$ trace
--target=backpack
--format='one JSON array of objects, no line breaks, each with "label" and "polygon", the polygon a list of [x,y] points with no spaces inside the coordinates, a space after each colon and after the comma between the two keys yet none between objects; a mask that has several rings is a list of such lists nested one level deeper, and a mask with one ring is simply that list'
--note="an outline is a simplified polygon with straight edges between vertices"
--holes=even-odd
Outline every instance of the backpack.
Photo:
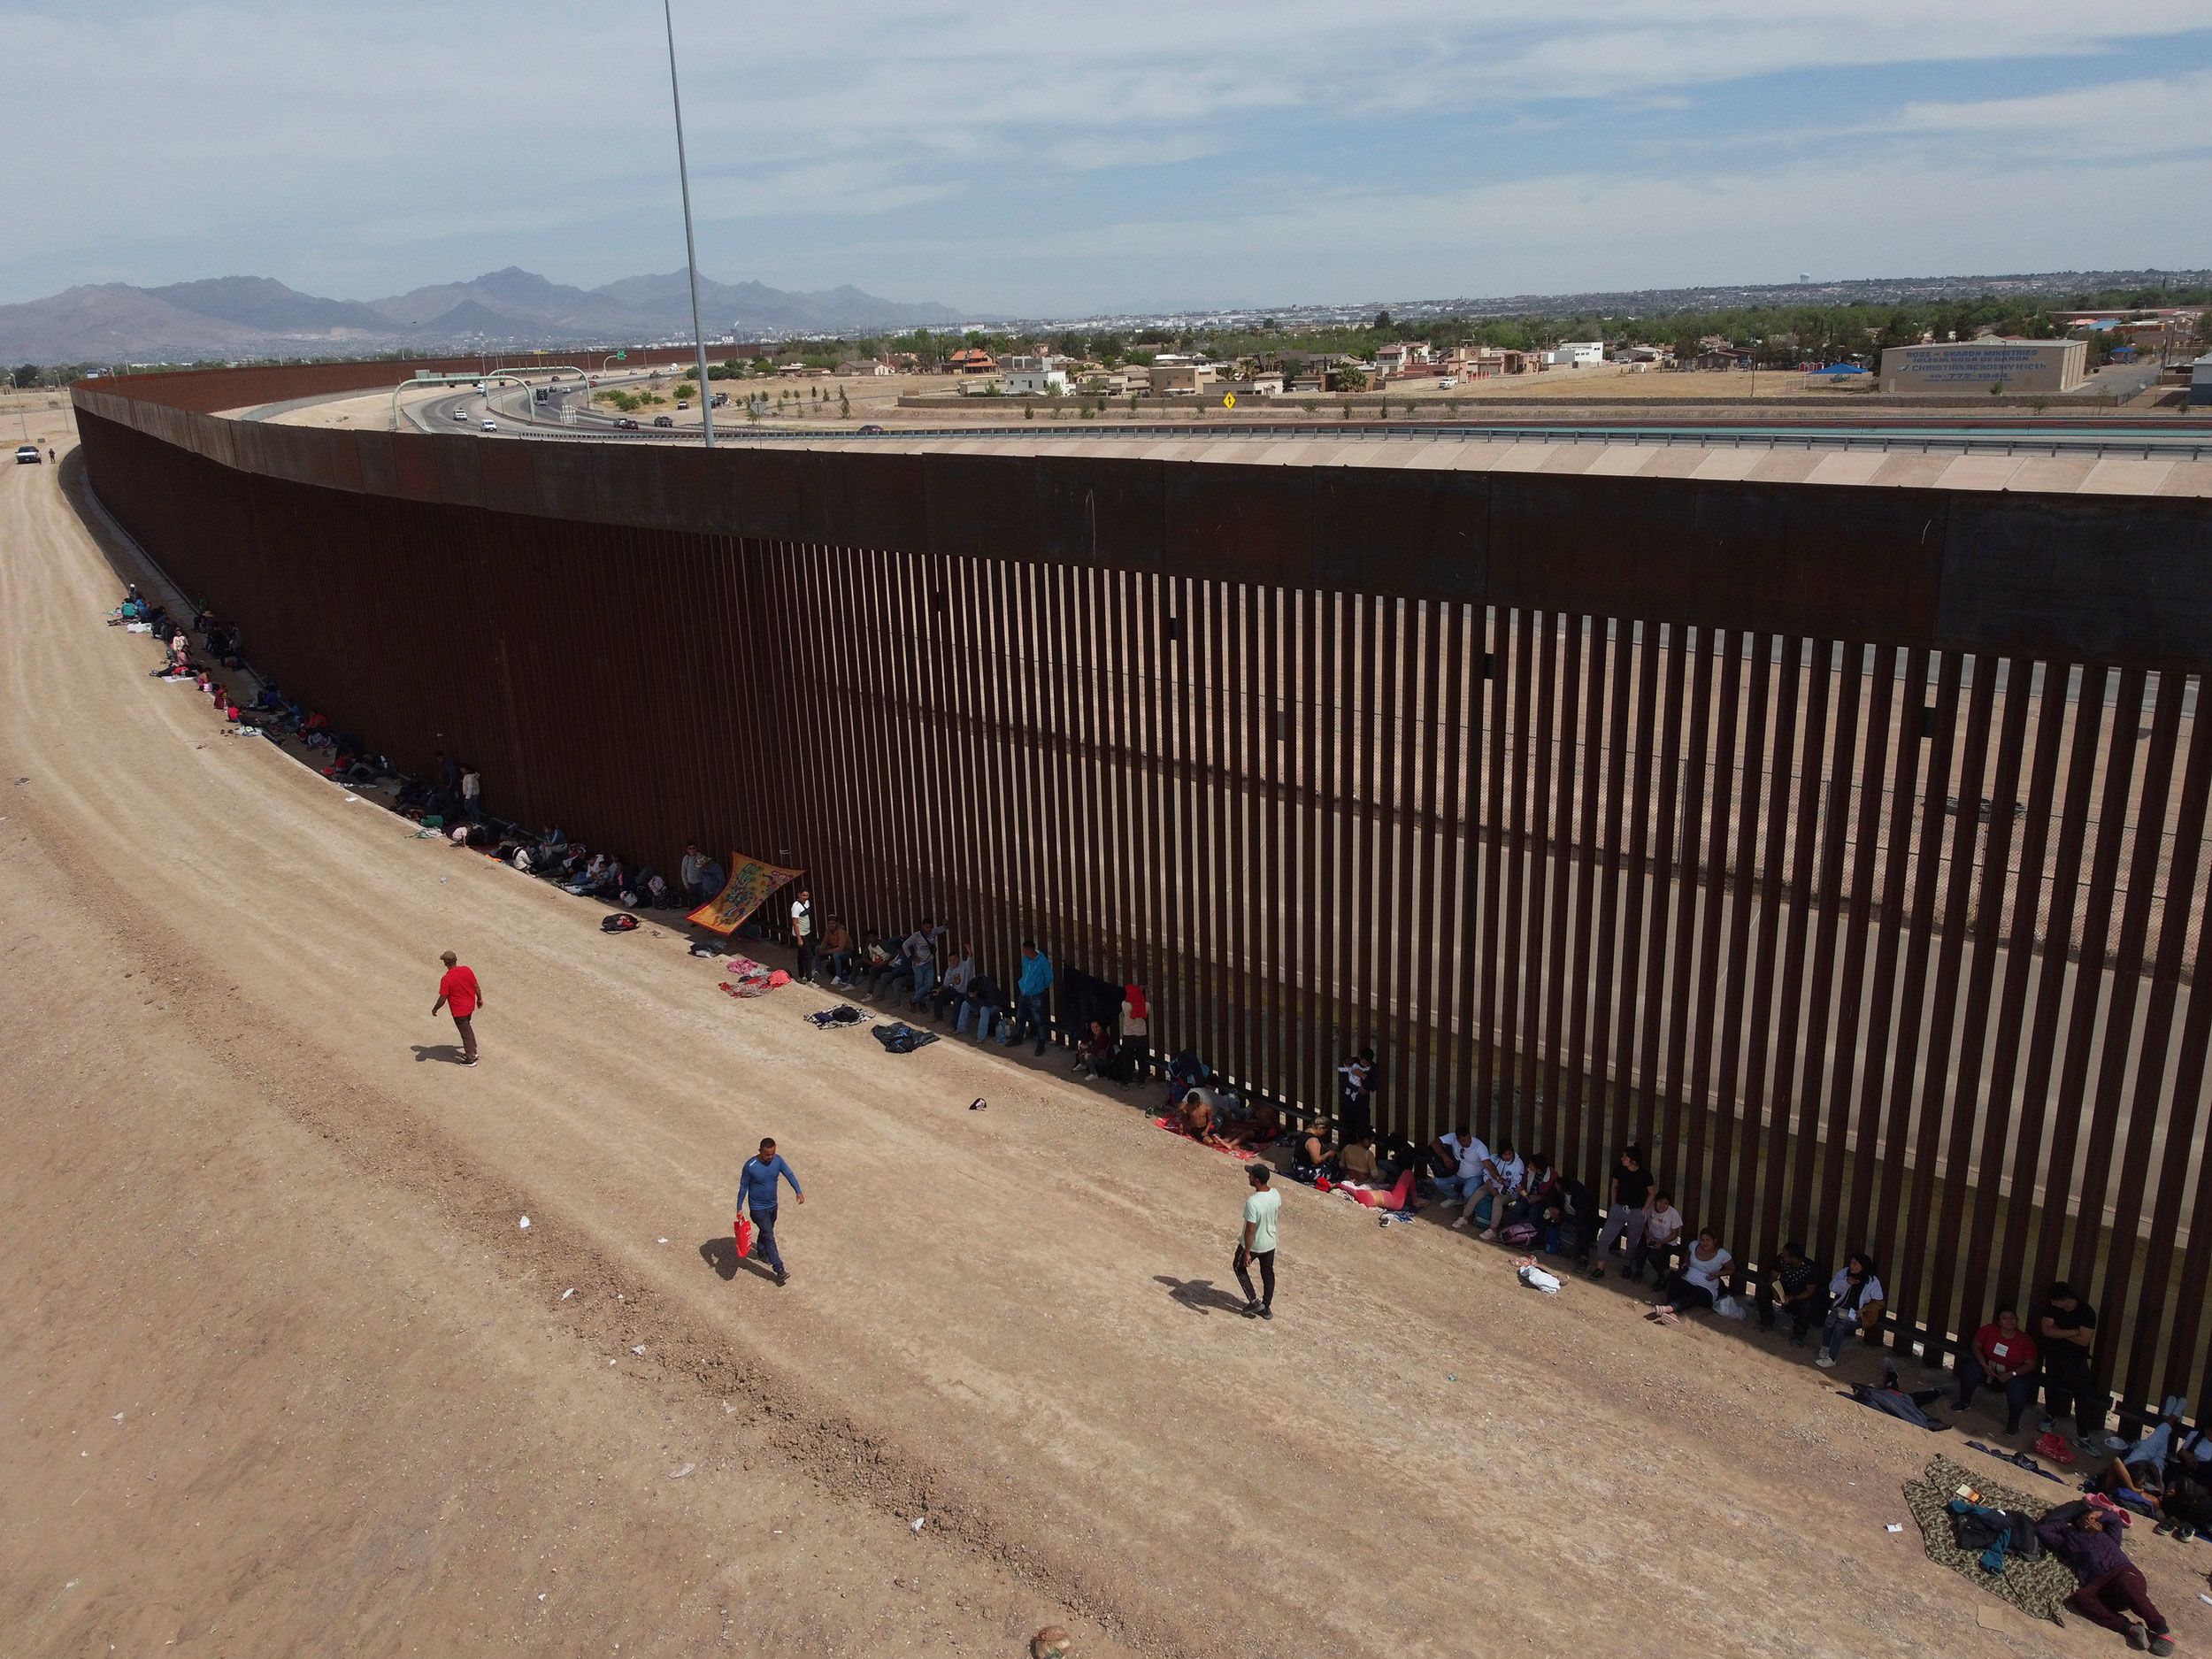
[{"label": "backpack", "polygon": [[2075,1455],[2062,1437],[2055,1432],[2046,1432],[2035,1441],[2033,1448],[2037,1455],[2062,1466],[2071,1466],[2076,1461]]},{"label": "backpack", "polygon": [[602,924],[603,931],[609,933],[625,933],[636,930],[639,926],[638,918],[626,912],[618,912],[603,917]]},{"label": "backpack", "polygon": [[1503,1228],[1499,1236],[1502,1241],[1509,1245],[1520,1246],[1533,1243],[1537,1235],[1537,1228],[1532,1224],[1525,1221],[1513,1224]]}]

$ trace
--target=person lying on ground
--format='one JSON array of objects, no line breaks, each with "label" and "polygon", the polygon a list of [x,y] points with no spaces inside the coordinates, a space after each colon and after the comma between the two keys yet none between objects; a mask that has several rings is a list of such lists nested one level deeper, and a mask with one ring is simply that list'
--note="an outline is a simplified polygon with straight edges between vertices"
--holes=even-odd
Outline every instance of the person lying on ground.
[{"label": "person lying on ground", "polygon": [[[2107,1511],[2091,1502],[2062,1504],[2046,1514],[2036,1528],[2040,1543],[2074,1571],[2078,1587],[2064,1605],[2101,1627],[2124,1637],[2131,1647],[2168,1655],[2175,1650],[2167,1620],[2150,1600],[2143,1577],[2122,1548],[2115,1522]],[[2142,1620],[2140,1628],[2126,1614]]]},{"label": "person lying on ground", "polygon": [[2005,1400],[2006,1433],[2018,1433],[2025,1409],[2034,1395],[2040,1355],[2035,1339],[2023,1327],[2015,1308],[1999,1307],[1993,1320],[1979,1328],[1958,1360],[1953,1410],[1960,1413],[1968,1409],[1976,1392],[1985,1386],[2001,1391]]},{"label": "person lying on ground", "polygon": [[829,975],[829,984],[833,988],[849,988],[850,976],[856,954],[853,937],[847,925],[839,917],[832,916],[827,918],[823,937],[824,964]]},{"label": "person lying on ground", "polygon": [[1008,996],[1002,987],[987,973],[978,972],[970,984],[958,1010],[955,1025],[956,1035],[965,1032],[972,1017],[976,1025],[976,1041],[989,1041],[995,1023],[1003,1017],[1010,1005]]},{"label": "person lying on ground", "polygon": [[2108,1462],[2107,1468],[2095,1478],[2098,1489],[2111,1494],[2124,1489],[2148,1500],[2163,1493],[2169,1483],[2169,1460],[2187,1432],[2184,1425],[2187,1406],[2185,1398],[2175,1394],[2165,1399],[2159,1419],[2149,1433]]},{"label": "person lying on ground", "polygon": [[1240,1148],[1263,1148],[1271,1145],[1281,1134],[1280,1115],[1274,1106],[1263,1101],[1247,1102],[1225,1090],[1203,1090],[1215,1108],[1217,1131],[1226,1143]]},{"label": "person lying on ground", "polygon": [[1878,1274],[1876,1259],[1870,1251],[1855,1252],[1829,1283],[1830,1304],[1824,1328],[1822,1352],[1815,1358],[1816,1366],[1833,1368],[1846,1342],[1855,1336],[1870,1343],[1876,1339],[1882,1323],[1886,1295]]},{"label": "person lying on ground", "polygon": [[1778,1319],[1787,1321],[1792,1346],[1801,1346],[1807,1333],[1824,1317],[1829,1300],[1821,1267],[1809,1257],[1801,1245],[1793,1241],[1783,1244],[1776,1269],[1760,1286],[1756,1297],[1760,1329],[1773,1330]]},{"label": "person lying on ground", "polygon": [[1650,1267],[1655,1286],[1666,1283],[1672,1269],[1675,1255],[1683,1244],[1685,1222],[1669,1191],[1655,1188],[1648,1202],[1641,1241],[1632,1253],[1624,1277],[1632,1282],[1640,1282],[1646,1267]]},{"label": "person lying on ground", "polygon": [[1096,1079],[1110,1075],[1118,1049],[1113,1035],[1101,1020],[1094,1018],[1088,1022],[1088,1029],[1078,1044],[1073,1070]]},{"label": "person lying on ground", "polygon": [[1663,1299],[1652,1304],[1647,1317],[1659,1319],[1701,1309],[1710,1309],[1725,1289],[1725,1278],[1733,1262],[1732,1255],[1721,1246],[1713,1228],[1701,1228],[1694,1245],[1685,1256],[1682,1267],[1670,1277]]},{"label": "person lying on ground", "polygon": [[1466,1202],[1462,1213],[1452,1224],[1455,1229],[1465,1229],[1474,1221],[1486,1201],[1489,1205],[1489,1221],[1479,1236],[1485,1240],[1494,1240],[1503,1221],[1506,1206],[1519,1194],[1526,1175],[1526,1165],[1509,1140],[1502,1141],[1494,1148],[1482,1171],[1482,1179]]},{"label": "person lying on ground", "polygon": [[947,968],[931,1000],[929,1010],[933,1018],[941,1022],[963,1002],[977,972],[972,949],[963,947]]},{"label": "person lying on ground", "polygon": [[1465,1125],[1437,1137],[1429,1148],[1434,1166],[1442,1166],[1446,1172],[1436,1175],[1434,1181],[1437,1197],[1447,1203],[1463,1204],[1481,1184],[1491,1156],[1487,1145]]}]

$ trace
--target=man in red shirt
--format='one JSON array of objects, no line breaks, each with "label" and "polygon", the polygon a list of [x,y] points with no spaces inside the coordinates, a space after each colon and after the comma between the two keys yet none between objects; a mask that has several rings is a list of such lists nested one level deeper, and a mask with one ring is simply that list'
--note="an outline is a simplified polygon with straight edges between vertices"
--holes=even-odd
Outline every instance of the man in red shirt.
[{"label": "man in red shirt", "polygon": [[472,1016],[484,1002],[476,977],[469,967],[458,964],[457,955],[449,949],[440,956],[446,971],[441,979],[438,996],[432,1010],[433,1014],[449,1008],[464,1047],[464,1064],[472,1066],[478,1063],[477,1046],[472,1025]]}]

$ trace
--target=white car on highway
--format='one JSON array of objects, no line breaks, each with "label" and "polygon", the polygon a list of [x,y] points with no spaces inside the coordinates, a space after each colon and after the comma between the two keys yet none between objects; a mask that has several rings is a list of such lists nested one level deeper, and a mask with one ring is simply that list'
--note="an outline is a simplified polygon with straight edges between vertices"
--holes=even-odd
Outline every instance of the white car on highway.
[{"label": "white car on highway", "polygon": [[466,410],[456,408],[451,413],[451,419],[457,423],[467,423],[472,418]]},{"label": "white car on highway", "polygon": [[495,433],[500,430],[497,422],[493,419],[487,417],[480,422],[480,429],[485,432]]}]

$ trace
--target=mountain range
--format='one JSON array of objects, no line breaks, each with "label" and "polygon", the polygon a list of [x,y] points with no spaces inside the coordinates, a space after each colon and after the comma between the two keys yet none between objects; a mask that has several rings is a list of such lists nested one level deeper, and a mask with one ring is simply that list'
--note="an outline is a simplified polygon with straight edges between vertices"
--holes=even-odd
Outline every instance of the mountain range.
[{"label": "mountain range", "polygon": [[[430,285],[385,298],[363,302],[318,298],[265,277],[222,277],[147,288],[119,283],[80,286],[33,302],[0,305],[0,361],[47,363],[187,361],[212,357],[369,355],[394,350],[552,345],[576,342],[636,343],[687,338],[691,332],[690,287],[685,272],[628,277],[588,290],[511,266],[461,282]],[[817,292],[785,291],[754,281],[727,284],[701,278],[701,316],[708,337],[843,333],[958,324],[962,314],[941,304],[893,303],[849,286]]]}]

